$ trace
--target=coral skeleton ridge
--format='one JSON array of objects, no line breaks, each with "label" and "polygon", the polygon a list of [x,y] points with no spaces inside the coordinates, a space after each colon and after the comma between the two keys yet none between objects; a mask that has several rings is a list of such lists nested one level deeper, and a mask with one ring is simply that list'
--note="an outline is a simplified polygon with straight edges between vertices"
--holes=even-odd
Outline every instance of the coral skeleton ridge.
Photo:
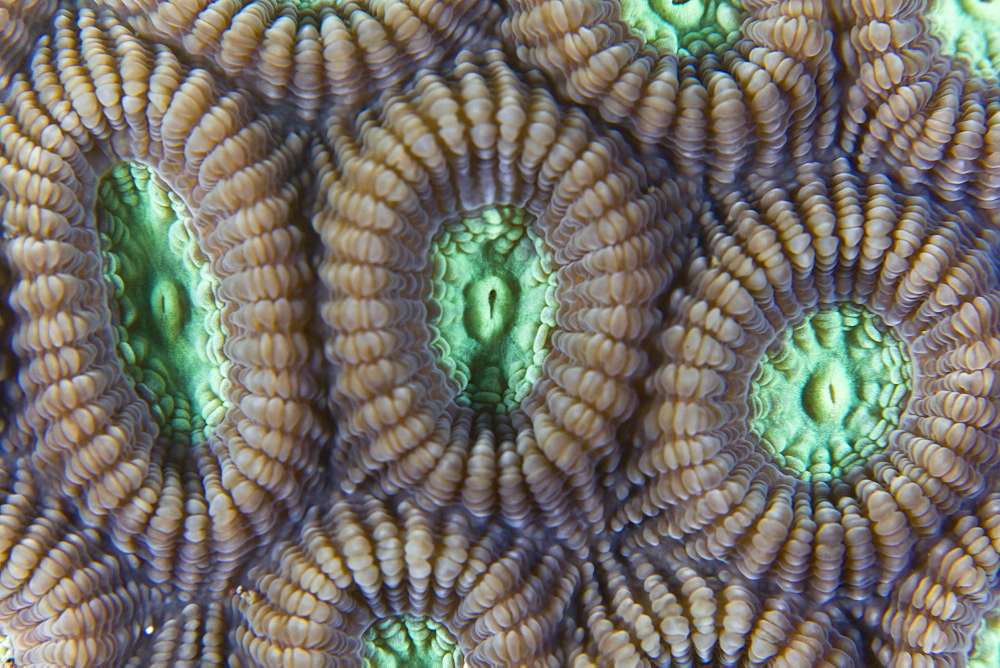
[{"label": "coral skeleton ridge", "polygon": [[0,649],[18,666],[551,666],[996,667],[1000,634],[1000,2],[962,0],[0,0]]}]

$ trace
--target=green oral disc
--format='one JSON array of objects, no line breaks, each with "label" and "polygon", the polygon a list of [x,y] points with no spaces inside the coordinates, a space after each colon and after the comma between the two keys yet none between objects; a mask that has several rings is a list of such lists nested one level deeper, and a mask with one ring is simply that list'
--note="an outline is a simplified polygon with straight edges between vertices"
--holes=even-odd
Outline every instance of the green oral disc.
[{"label": "green oral disc", "polygon": [[162,435],[180,443],[195,444],[206,440],[225,413],[225,360],[222,350],[224,333],[221,322],[221,305],[216,298],[218,284],[196,240],[185,205],[149,169],[138,163],[120,162],[101,179],[98,194],[97,215],[102,253],[103,271],[116,319],[116,351],[127,377],[148,404]]},{"label": "green oral disc", "polygon": [[432,345],[442,366],[459,388],[458,404],[505,414],[513,410],[527,394],[540,374],[548,343],[548,333],[555,324],[556,296],[556,274],[551,269],[544,242],[531,231],[528,215],[516,207],[496,207],[482,210],[444,225],[432,244],[432,270],[429,306]]},{"label": "green oral disc", "polygon": [[910,361],[904,344],[884,325],[879,317],[854,304],[844,303],[819,310],[779,338],[760,362],[751,384],[752,412],[750,426],[764,447],[784,469],[804,480],[827,480],[838,477],[886,447],[890,432],[896,427],[910,393]]},{"label": "green oral disc", "polygon": [[969,658],[969,668],[997,668],[1000,664],[1000,609],[993,611],[984,618],[974,640],[973,649]]},{"label": "green oral disc", "polygon": [[713,47],[725,41],[730,33],[739,29],[746,14],[740,0],[622,0],[622,18],[638,33],[662,53],[676,53],[686,51],[700,52],[702,42]]}]

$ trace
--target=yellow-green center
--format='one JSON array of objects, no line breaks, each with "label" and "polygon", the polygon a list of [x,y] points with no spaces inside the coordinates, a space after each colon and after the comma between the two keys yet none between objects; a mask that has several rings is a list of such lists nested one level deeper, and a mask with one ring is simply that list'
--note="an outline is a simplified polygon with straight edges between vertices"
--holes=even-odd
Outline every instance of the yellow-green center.
[{"label": "yellow-green center", "polygon": [[910,362],[905,346],[884,324],[878,316],[855,304],[843,303],[818,310],[779,338],[760,362],[751,384],[752,411],[750,425],[763,446],[784,469],[805,480],[826,480],[841,476],[887,446],[889,434],[897,425],[910,393]]},{"label": "yellow-green center", "polygon": [[495,207],[481,210],[444,225],[432,244],[431,271],[428,307],[434,347],[442,366],[459,388],[458,404],[505,414],[513,410],[527,394],[539,375],[547,349],[548,333],[555,323],[556,297],[556,274],[550,268],[544,243],[531,229],[529,217],[523,210],[513,207]]},{"label": "yellow-green center", "polygon": [[997,668],[1000,664],[1000,608],[986,615],[981,624],[980,628],[975,637],[973,648],[969,658],[969,668]]},{"label": "yellow-green center", "polygon": [[222,350],[224,338],[220,304],[215,297],[218,283],[210,272],[209,263],[197,244],[186,207],[146,166],[136,163],[120,162],[101,179],[98,192],[97,215],[104,275],[108,283],[117,334],[116,349],[125,373],[150,408],[162,435],[178,442],[192,444],[204,441],[222,418],[226,408],[224,386],[226,362]]},{"label": "yellow-green center", "polygon": [[931,0],[924,14],[931,33],[938,38],[941,51],[944,55],[964,60],[977,73],[994,77],[1000,73],[1000,0]]},{"label": "yellow-green center", "polygon": [[662,53],[676,53],[684,51],[701,52],[697,45],[716,46],[726,40],[730,33],[739,29],[746,15],[741,0],[621,0],[622,18]]}]

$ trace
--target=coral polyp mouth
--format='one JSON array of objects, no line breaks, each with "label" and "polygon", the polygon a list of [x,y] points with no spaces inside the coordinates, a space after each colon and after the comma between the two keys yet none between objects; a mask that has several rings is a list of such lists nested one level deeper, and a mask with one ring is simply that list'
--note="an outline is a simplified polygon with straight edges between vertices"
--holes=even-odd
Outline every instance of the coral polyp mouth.
[{"label": "coral polyp mouth", "polygon": [[146,401],[162,435],[175,441],[196,444],[210,436],[225,414],[223,332],[220,304],[215,300],[218,281],[214,278],[189,226],[190,215],[182,202],[146,167],[138,163],[120,162],[103,178],[99,187],[98,224],[102,251],[103,271],[115,317],[116,351],[123,369],[138,394]]},{"label": "coral polyp mouth", "polygon": [[905,344],[873,313],[850,302],[820,309],[783,333],[760,362],[751,383],[752,412],[750,424],[763,446],[784,469],[804,480],[827,480],[840,477],[887,447],[890,432],[897,426],[910,394],[910,360]]},{"label": "coral polyp mouth", "polygon": [[532,231],[528,215],[520,208],[502,206],[488,208],[445,224],[433,241],[429,300],[430,324],[434,336],[431,343],[442,367],[459,388],[457,404],[505,414],[517,407],[539,377],[548,344],[548,334],[555,324],[557,282],[543,240]]},{"label": "coral polyp mouth", "polygon": [[996,612],[1000,594],[1000,42],[998,0],[0,0],[0,627],[18,665],[445,666],[838,666],[997,665]]}]

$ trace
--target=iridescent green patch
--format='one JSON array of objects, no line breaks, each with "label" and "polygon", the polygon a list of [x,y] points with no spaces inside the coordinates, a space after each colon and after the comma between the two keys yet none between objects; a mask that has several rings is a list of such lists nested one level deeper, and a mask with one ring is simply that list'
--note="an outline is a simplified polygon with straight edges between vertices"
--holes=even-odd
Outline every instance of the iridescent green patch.
[{"label": "iridescent green patch", "polygon": [[432,345],[442,366],[459,387],[458,404],[505,414],[517,407],[540,375],[547,348],[549,331],[555,326],[556,298],[556,274],[551,270],[545,243],[531,230],[528,214],[514,206],[485,209],[444,225],[432,243],[431,282],[428,309],[433,336]]},{"label": "iridescent green patch", "polygon": [[910,393],[911,365],[905,345],[887,328],[878,316],[855,304],[842,303],[816,311],[778,339],[760,362],[751,384],[752,411],[750,425],[764,447],[784,469],[804,480],[826,480],[843,476],[850,469],[885,448],[890,433],[897,425]]},{"label": "iridescent green patch", "polygon": [[931,0],[923,15],[930,27],[930,32],[938,38],[941,52],[945,55],[963,60],[978,74],[996,78],[1000,72],[1000,3],[996,0]]},{"label": "iridescent green patch", "polygon": [[216,298],[218,283],[211,273],[209,263],[197,244],[186,207],[148,168],[138,163],[120,162],[101,179],[98,193],[97,214],[104,273],[115,318],[116,350],[124,370],[139,395],[146,399],[163,435],[180,443],[196,444],[205,440],[225,414],[225,359],[221,348],[225,337],[221,319],[221,305]]},{"label": "iridescent green patch", "polygon": [[975,636],[973,649],[969,658],[969,668],[997,668],[1000,664],[1000,608],[985,616],[979,630]]},{"label": "iridescent green patch", "polygon": [[365,666],[371,668],[462,668],[463,656],[453,635],[442,625],[429,619],[400,616],[377,620],[363,636],[363,661]]},{"label": "iridescent green patch", "polygon": [[738,30],[746,16],[741,0],[621,0],[623,19],[662,53],[701,52],[707,47],[714,47],[728,40],[731,33]]}]

